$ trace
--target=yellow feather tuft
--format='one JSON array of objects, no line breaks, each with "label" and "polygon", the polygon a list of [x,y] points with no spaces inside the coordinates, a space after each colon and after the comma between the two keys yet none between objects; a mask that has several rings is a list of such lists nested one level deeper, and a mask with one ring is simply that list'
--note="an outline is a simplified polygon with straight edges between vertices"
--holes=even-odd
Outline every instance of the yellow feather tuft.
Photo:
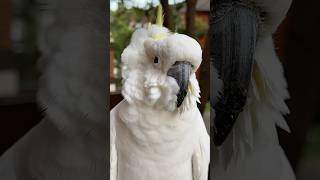
[{"label": "yellow feather tuft", "polygon": [[[163,27],[164,17],[163,13],[163,9],[161,3],[160,3],[157,9],[156,25],[157,25],[161,27]],[[152,36],[154,37],[151,37],[155,40],[160,40],[164,39],[169,35],[166,33],[159,33]]]},{"label": "yellow feather tuft", "polygon": [[161,28],[163,25],[164,20],[163,9],[161,3],[160,3],[157,10],[156,24],[160,26]]},{"label": "yellow feather tuft", "polygon": [[156,34],[158,35],[153,36],[153,39],[157,41],[157,40],[161,40],[166,38],[167,36],[167,34],[161,33],[160,34]]}]

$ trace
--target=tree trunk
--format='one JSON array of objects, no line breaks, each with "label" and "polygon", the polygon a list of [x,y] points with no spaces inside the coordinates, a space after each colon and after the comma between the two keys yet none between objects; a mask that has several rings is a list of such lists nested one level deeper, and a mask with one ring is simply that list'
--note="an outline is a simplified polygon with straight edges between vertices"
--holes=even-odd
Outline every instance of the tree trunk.
[{"label": "tree trunk", "polygon": [[171,17],[171,12],[170,7],[168,1],[169,0],[160,0],[161,3],[163,7],[164,15],[164,26],[171,30],[175,30],[173,28],[172,18]]},{"label": "tree trunk", "polygon": [[209,99],[210,95],[210,63],[209,54],[210,46],[209,35],[206,39],[205,45],[202,56],[202,63],[199,69],[199,84],[201,92],[201,96],[200,100],[201,104],[198,105],[200,112],[203,113],[205,108],[205,106]]},{"label": "tree trunk", "polygon": [[187,3],[186,20],[186,31],[187,35],[191,36],[191,37],[195,38],[196,33],[195,28],[195,22],[196,10],[196,6],[197,0],[187,0],[186,3]]}]

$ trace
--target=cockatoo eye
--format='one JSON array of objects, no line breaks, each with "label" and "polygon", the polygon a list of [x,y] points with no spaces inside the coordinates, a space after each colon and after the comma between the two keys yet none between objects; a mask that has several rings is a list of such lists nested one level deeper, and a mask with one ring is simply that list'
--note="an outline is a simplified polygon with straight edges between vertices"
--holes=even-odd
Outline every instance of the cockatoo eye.
[{"label": "cockatoo eye", "polygon": [[159,58],[156,56],[154,59],[154,63],[156,64],[159,63]]}]

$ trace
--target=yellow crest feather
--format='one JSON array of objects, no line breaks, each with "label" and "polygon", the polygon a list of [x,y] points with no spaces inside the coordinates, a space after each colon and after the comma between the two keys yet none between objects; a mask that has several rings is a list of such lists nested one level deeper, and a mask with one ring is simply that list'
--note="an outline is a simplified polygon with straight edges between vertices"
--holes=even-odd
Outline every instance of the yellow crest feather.
[{"label": "yellow crest feather", "polygon": [[163,25],[164,20],[163,9],[161,3],[160,3],[157,10],[156,24],[162,27]]}]

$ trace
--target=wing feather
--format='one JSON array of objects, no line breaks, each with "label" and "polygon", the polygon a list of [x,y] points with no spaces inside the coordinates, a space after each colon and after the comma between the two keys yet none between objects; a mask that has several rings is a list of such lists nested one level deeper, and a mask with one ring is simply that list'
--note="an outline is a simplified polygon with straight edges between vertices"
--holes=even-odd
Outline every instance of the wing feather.
[{"label": "wing feather", "polygon": [[210,139],[209,135],[208,135],[204,124],[202,122],[201,127],[201,135],[199,139],[199,142],[195,149],[194,153],[192,157],[193,178],[193,180],[207,180],[208,178],[208,171],[210,159]]},{"label": "wing feather", "polygon": [[117,172],[118,160],[117,156],[116,139],[116,133],[117,135],[116,128],[116,123],[119,118],[118,113],[119,110],[123,101],[122,101],[110,111],[110,180],[116,180],[117,178]]}]

